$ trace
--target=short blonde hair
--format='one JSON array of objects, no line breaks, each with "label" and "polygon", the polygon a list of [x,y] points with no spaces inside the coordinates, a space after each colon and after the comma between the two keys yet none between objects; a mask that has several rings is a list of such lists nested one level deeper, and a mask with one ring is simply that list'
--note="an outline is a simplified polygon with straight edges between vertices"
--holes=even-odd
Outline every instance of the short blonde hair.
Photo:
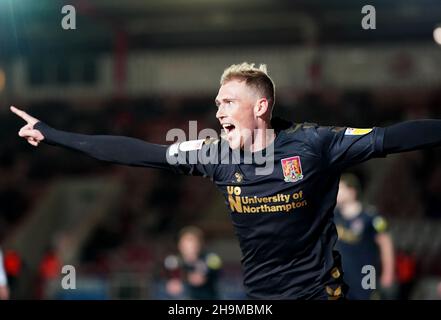
[{"label": "short blonde hair", "polygon": [[275,101],[275,87],[274,83],[267,73],[267,67],[265,64],[261,64],[259,67],[255,67],[255,63],[244,62],[240,64],[236,64],[232,65],[225,69],[222,75],[220,80],[220,84],[223,85],[231,80],[236,79],[245,81],[248,86],[257,90],[261,94],[269,101],[270,108],[273,108]]}]

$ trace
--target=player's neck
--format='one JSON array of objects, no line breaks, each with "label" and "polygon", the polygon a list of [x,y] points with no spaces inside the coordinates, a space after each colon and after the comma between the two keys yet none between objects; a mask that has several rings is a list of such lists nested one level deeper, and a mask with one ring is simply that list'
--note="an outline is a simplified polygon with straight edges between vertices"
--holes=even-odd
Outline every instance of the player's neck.
[{"label": "player's neck", "polygon": [[276,135],[269,122],[261,122],[263,123],[259,123],[253,134],[253,141],[250,147],[250,151],[253,152],[257,152],[262,150],[268,147],[275,139]]},{"label": "player's neck", "polygon": [[340,210],[342,215],[346,218],[349,219],[351,219],[357,216],[361,213],[362,209],[362,205],[361,202],[357,201],[354,201],[341,206]]}]

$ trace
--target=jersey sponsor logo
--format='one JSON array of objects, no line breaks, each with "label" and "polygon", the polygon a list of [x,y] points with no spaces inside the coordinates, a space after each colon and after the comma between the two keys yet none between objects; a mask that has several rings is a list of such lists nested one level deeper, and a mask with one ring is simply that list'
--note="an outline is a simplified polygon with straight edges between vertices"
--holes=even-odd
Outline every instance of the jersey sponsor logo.
[{"label": "jersey sponsor logo", "polygon": [[347,128],[345,132],[345,135],[364,135],[370,133],[372,130],[372,128]]},{"label": "jersey sponsor logo", "polygon": [[300,157],[298,156],[293,156],[293,157],[282,159],[281,162],[283,171],[284,179],[285,182],[296,182],[302,179],[303,179],[302,167],[301,164]]}]

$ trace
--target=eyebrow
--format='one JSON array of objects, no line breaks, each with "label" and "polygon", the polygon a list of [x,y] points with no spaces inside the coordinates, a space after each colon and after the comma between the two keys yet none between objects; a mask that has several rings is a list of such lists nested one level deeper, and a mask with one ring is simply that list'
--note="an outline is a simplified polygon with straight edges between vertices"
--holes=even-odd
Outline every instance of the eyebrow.
[{"label": "eyebrow", "polygon": [[215,99],[215,102],[216,106],[219,106],[222,101],[236,101],[240,99],[237,98],[225,98],[218,100],[219,99]]}]

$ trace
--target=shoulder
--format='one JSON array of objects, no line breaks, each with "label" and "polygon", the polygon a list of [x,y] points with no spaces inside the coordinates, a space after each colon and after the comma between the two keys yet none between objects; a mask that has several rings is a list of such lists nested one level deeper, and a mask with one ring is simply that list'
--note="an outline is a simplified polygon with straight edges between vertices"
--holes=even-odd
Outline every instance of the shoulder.
[{"label": "shoulder", "polygon": [[284,137],[282,138],[287,141],[300,140],[306,142],[310,140],[314,142],[314,137],[317,136],[317,130],[319,127],[317,124],[304,122],[305,123],[293,123],[288,127],[282,129],[278,128],[274,128],[277,133]]},{"label": "shoulder", "polygon": [[366,218],[366,219],[372,226],[375,230],[377,232],[383,232],[387,230],[388,226],[386,219],[380,214],[374,206],[369,206],[364,209],[364,214]]},{"label": "shoulder", "polygon": [[[308,137],[321,137],[329,135],[334,135],[340,133],[344,134],[347,128],[348,127],[330,126],[322,125],[312,122],[304,122],[300,123],[292,122],[285,122],[285,126],[280,128],[275,127],[276,130],[283,131],[287,136],[291,136],[295,135],[300,134],[304,135]],[[286,125],[286,123],[290,123],[290,126]]]},{"label": "shoulder", "polygon": [[334,139],[338,136],[343,135],[346,129],[345,127],[327,126],[320,125],[316,123],[310,122],[303,122],[301,123],[292,123],[292,125],[286,128],[281,131],[282,139],[280,139],[284,142],[298,142],[307,147],[313,153],[316,155],[323,155],[324,147],[331,144]]},{"label": "shoulder", "polygon": [[204,255],[204,260],[206,264],[209,268],[213,270],[217,270],[221,268],[222,266],[222,261],[220,257],[220,256],[215,253],[211,252],[209,252]]}]

